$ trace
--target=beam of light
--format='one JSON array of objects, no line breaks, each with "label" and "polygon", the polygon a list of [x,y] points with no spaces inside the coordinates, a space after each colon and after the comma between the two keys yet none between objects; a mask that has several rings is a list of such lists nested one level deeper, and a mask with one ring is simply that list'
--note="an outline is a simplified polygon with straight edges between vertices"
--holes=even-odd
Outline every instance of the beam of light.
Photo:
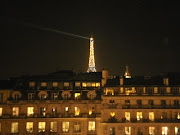
[{"label": "beam of light", "polygon": [[53,29],[51,28],[44,27],[39,25],[37,25],[30,23],[20,21],[9,19],[7,20],[14,22],[18,24],[21,24],[26,26],[35,28],[46,31],[54,32],[58,34],[61,34],[71,36],[81,38],[90,40],[89,39],[91,38],[87,37],[86,37],[74,34],[62,31]]}]

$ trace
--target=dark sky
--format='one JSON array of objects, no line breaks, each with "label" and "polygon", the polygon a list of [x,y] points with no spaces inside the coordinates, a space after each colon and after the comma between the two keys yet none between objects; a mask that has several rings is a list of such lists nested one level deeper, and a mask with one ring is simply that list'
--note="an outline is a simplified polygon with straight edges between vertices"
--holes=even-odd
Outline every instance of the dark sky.
[{"label": "dark sky", "polygon": [[51,2],[47,3],[37,3],[29,1],[22,3],[16,1],[12,2],[0,3],[3,7],[1,11],[0,32],[2,38],[0,42],[1,47],[0,52],[0,79],[6,79],[10,77],[28,74],[42,74],[57,71],[55,70],[73,69],[77,72],[85,72],[88,66],[89,41],[86,39],[65,35],[37,28],[26,24],[28,23],[44,27],[62,31],[87,37],[93,35],[95,42],[95,49],[96,69],[99,71],[103,69],[108,69],[112,74],[119,75],[124,74],[125,66],[128,65],[133,76],[134,75],[147,75],[156,74],[164,72],[180,72],[179,51],[180,49],[177,43],[172,44],[168,43],[168,10],[167,5],[163,3],[143,2],[129,2],[131,1],[115,3],[106,2],[100,3],[89,1],[82,3],[77,2],[61,3],[55,3]]}]

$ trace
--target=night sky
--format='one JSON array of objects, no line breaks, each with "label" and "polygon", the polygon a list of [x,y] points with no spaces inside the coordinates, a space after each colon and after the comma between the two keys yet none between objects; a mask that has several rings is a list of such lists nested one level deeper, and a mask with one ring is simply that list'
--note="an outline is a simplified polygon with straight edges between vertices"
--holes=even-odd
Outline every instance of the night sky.
[{"label": "night sky", "polygon": [[59,70],[72,69],[76,72],[86,72],[88,67],[89,44],[89,40],[57,33],[50,31],[41,29],[33,26],[40,26],[44,28],[49,28],[74,34],[86,37],[90,37],[92,35],[95,41],[95,52],[96,68],[99,72],[103,69],[108,69],[111,74],[119,75],[123,75],[126,65],[128,65],[132,75],[152,75],[164,72],[180,72],[179,52],[180,48],[176,42],[173,44],[168,43],[168,9],[166,4],[162,3],[144,2],[126,2],[112,3],[106,2],[100,3],[89,1],[82,3],[76,2],[62,3],[55,3],[51,2],[47,3],[37,3],[29,1],[22,3],[15,1],[13,2],[1,3],[2,8],[1,13],[0,30],[1,36],[0,47],[0,79],[6,79],[11,77],[29,74],[29,75],[50,73]]}]

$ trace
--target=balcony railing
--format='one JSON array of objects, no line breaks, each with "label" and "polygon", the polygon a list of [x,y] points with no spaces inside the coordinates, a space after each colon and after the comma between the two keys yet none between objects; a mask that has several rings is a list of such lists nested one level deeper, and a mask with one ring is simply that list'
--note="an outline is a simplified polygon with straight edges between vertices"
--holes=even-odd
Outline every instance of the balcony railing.
[{"label": "balcony railing", "polygon": [[162,105],[164,106],[158,105],[122,105],[122,109],[180,109],[180,106],[170,105]]}]

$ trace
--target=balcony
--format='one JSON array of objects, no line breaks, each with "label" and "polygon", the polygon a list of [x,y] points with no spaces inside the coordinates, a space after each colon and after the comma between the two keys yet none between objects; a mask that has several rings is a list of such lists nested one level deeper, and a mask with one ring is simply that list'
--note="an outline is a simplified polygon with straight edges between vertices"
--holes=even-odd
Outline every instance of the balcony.
[{"label": "balcony", "polygon": [[180,109],[180,106],[170,105],[162,105],[164,106],[158,105],[122,105],[122,109]]}]

